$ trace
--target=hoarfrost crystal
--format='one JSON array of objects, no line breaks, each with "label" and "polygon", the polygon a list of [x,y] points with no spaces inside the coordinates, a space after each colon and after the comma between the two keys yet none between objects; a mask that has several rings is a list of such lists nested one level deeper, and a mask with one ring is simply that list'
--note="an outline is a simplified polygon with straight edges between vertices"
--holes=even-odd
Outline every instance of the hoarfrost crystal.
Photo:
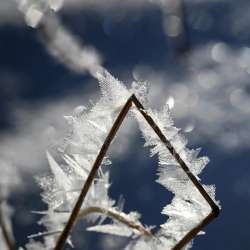
[{"label": "hoarfrost crystal", "polygon": [[[195,176],[199,175],[209,161],[207,157],[198,157],[200,149],[188,150],[186,139],[175,126],[170,114],[170,109],[173,103],[168,100],[161,110],[153,110],[147,107],[148,86],[144,83],[134,82],[130,90],[126,88],[124,84],[116,79],[106,71],[97,74],[101,90],[101,97],[93,107],[80,106],[74,110],[73,115],[65,117],[69,127],[69,134],[65,137],[64,144],[60,145],[61,165],[56,161],[48,151],[47,153],[48,161],[51,168],[52,175],[39,178],[39,183],[44,190],[43,199],[48,205],[48,209],[40,222],[47,228],[48,234],[44,236],[46,249],[53,247],[56,234],[48,233],[61,231],[67,220],[83,185],[86,180],[97,155],[118,113],[132,93],[136,95],[145,107],[143,111],[152,117]],[[161,250],[171,249],[193,228],[205,217],[209,214],[211,209],[205,200],[179,165],[176,160],[145,120],[136,108],[132,108],[130,112],[136,119],[145,140],[145,146],[150,148],[150,156],[158,155],[159,162],[158,177],[156,181],[174,194],[172,202],[163,208],[162,213],[168,217],[167,221],[161,225],[159,231],[152,237],[145,236],[140,231],[142,227],[146,230],[150,230],[139,222],[140,214],[134,213],[126,214],[122,212],[123,206],[109,197],[109,171],[111,162],[107,154],[81,208],[80,214],[82,219],[86,218],[90,224],[87,230],[123,236],[129,238],[126,250],[142,250],[152,249]],[[214,201],[215,197],[215,186],[203,186]],[[37,249],[31,247],[36,243],[32,242],[27,245],[27,249]],[[133,223],[134,227],[128,227],[128,221]],[[107,217],[111,218],[111,224],[106,222]],[[192,244],[188,244],[184,249],[190,248]]]}]

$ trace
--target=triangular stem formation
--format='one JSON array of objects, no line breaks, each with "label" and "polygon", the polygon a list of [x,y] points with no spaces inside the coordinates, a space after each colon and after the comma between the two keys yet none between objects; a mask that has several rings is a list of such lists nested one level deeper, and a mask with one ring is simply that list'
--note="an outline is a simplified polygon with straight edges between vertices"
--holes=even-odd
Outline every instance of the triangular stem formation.
[{"label": "triangular stem formation", "polygon": [[84,185],[76,203],[72,211],[68,221],[55,246],[55,250],[62,250],[67,240],[67,239],[75,224],[79,215],[81,207],[94,179],[99,168],[106,154],[108,149],[118,130],[123,121],[133,104],[136,105],[135,106],[158,136],[172,155],[177,162],[187,175],[191,181],[200,193],[208,203],[212,210],[206,218],[199,224],[183,237],[175,246],[172,250],[180,250],[190,241],[208,224],[216,217],[218,216],[220,211],[218,207],[206,191],[189,169],[187,165],[173,147],[168,139],[164,135],[158,126],[154,121],[150,115],[146,113],[143,106],[134,94],[129,97],[129,98],[121,110],[103,144],[95,161],[87,179]]}]

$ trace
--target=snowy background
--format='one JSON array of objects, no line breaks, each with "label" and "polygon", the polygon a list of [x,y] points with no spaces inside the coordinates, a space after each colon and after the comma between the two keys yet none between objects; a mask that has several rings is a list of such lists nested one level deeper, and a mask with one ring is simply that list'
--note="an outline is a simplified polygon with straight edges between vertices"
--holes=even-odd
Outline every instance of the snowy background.
[{"label": "snowy background", "polygon": [[[182,127],[189,139],[189,145],[201,146],[203,154],[209,156],[211,161],[201,176],[203,183],[215,183],[217,190],[217,198],[221,201],[222,209],[221,216],[206,228],[207,236],[197,237],[193,250],[223,249],[232,250],[249,249],[250,171],[249,167],[250,131],[250,3],[246,0],[185,0],[185,26],[182,30],[178,29],[179,18],[169,19],[169,6],[161,5],[158,0],[119,1],[115,0],[101,1],[68,0],[59,14],[62,22],[83,44],[90,45],[96,49],[103,59],[103,65],[114,75],[129,85],[133,79],[147,81],[151,87],[150,98],[152,107],[162,105],[168,97],[174,104],[172,111],[177,127]],[[71,113],[74,107],[83,104],[88,105],[100,95],[97,81],[87,73],[74,72],[50,55],[41,41],[38,31],[27,26],[14,1],[0,0],[0,151],[1,167],[10,162],[21,176],[20,185],[10,194],[10,203],[15,209],[13,217],[14,234],[19,245],[23,245],[27,240],[27,236],[41,229],[35,223],[40,218],[29,211],[43,209],[45,205],[40,201],[39,190],[32,176],[48,172],[48,166],[45,154],[46,147],[52,147],[65,131],[65,122],[63,116]],[[116,199],[122,192],[126,198],[125,211],[136,209],[142,213],[142,221],[146,224],[161,224],[164,220],[160,212],[167,199],[171,200],[171,195],[155,182],[157,162],[156,158],[149,159],[147,150],[142,147],[143,141],[134,122],[128,119],[123,126],[117,139],[116,147],[112,149],[113,162],[112,183],[111,193]],[[87,249],[93,249],[93,240],[98,237],[95,249],[114,249],[112,238],[76,232],[76,240],[84,244]],[[16,183],[15,174],[11,173],[7,182]],[[80,225],[77,230],[81,232]]]}]

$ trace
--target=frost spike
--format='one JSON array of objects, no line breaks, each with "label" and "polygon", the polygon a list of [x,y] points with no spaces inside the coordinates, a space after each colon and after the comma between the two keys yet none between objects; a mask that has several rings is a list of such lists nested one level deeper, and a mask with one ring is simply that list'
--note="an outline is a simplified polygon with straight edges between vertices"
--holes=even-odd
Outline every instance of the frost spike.
[{"label": "frost spike", "polygon": [[63,180],[63,181],[67,188],[66,187],[66,192],[69,189],[70,185],[69,181],[66,174],[65,173],[58,164],[48,151],[46,153],[49,164],[55,179],[59,186],[63,189],[65,189],[63,185],[62,185],[60,181]]}]

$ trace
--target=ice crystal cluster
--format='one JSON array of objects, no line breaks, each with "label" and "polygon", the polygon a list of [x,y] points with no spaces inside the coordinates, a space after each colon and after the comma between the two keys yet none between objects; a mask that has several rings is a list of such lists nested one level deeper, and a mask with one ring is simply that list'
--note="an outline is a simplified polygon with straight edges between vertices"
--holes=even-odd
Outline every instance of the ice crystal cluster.
[{"label": "ice crystal cluster", "polygon": [[[133,82],[131,88],[127,89],[124,84],[119,81],[106,71],[96,74],[100,84],[101,96],[95,105],[90,107],[80,106],[75,109],[72,115],[65,117],[69,127],[68,133],[65,137],[64,144],[60,145],[59,152],[62,158],[57,160],[47,151],[47,156],[52,175],[39,178],[39,182],[44,191],[42,195],[43,201],[47,203],[49,210],[41,212],[43,216],[40,222],[48,230],[34,236],[43,236],[43,243],[37,242],[32,238],[25,248],[29,250],[44,249],[53,249],[55,242],[67,221],[77,199],[81,189],[86,180],[97,155],[115,119],[128,98],[133,94],[143,103],[146,112],[151,115],[162,131],[188,166],[195,176],[199,175],[209,161],[207,157],[198,157],[200,149],[191,150],[186,147],[187,141],[184,136],[180,134],[180,129],[176,128],[171,117],[167,102],[161,110],[151,110],[147,104],[148,87],[146,83]],[[128,243],[124,250],[163,250],[172,249],[176,244],[180,240],[210,212],[210,207],[188,178],[184,172],[136,108],[132,107],[130,114],[136,119],[145,140],[145,146],[150,148],[150,156],[157,154],[159,161],[158,177],[156,181],[174,194],[172,202],[163,208],[162,213],[168,218],[164,224],[160,225],[160,229],[154,236],[150,237],[142,233],[138,228],[142,227],[149,231],[151,226],[145,226],[140,223],[140,215],[136,212],[124,213],[122,203],[116,201],[109,197],[109,189],[110,185],[109,174],[111,168],[111,161],[108,154],[104,159],[97,175],[91,187],[81,208],[79,220],[84,219],[90,224],[87,230],[128,237]],[[215,186],[204,186],[210,196],[215,199]],[[131,227],[123,221],[129,221],[137,227]],[[111,223],[106,221],[107,217],[111,218]],[[183,249],[191,248],[190,244]]]}]

